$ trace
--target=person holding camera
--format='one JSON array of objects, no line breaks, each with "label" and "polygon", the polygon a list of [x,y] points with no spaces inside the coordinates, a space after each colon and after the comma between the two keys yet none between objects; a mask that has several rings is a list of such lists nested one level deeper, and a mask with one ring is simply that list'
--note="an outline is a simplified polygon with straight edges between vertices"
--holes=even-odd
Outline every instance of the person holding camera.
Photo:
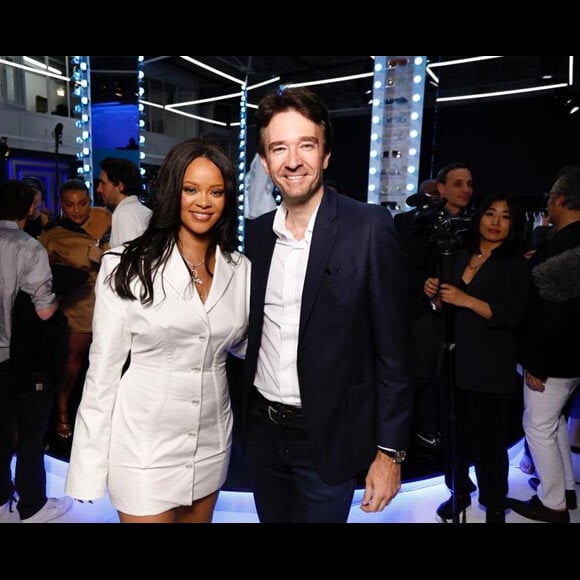
[{"label": "person holding camera", "polygon": [[521,386],[516,359],[516,333],[526,310],[531,283],[529,265],[522,252],[523,232],[523,214],[517,196],[498,192],[485,198],[472,217],[472,234],[455,256],[448,280],[427,278],[423,291],[437,309],[449,309],[455,345],[451,374],[454,378],[452,411],[456,426],[450,436],[455,437],[454,453],[446,467],[446,481],[453,481],[452,497],[437,508],[437,518],[448,523],[458,512],[465,512],[471,504],[471,483],[468,472],[472,455],[479,489],[479,503],[486,508],[486,523],[504,523],[507,504],[509,461],[508,453],[511,421]]},{"label": "person holding camera", "polygon": [[439,316],[431,307],[422,290],[426,272],[422,257],[429,241],[418,235],[412,235],[415,217],[418,213],[440,204],[437,179],[426,179],[420,184],[419,192],[408,197],[406,203],[414,209],[394,215],[394,223],[411,259],[412,267],[412,314],[413,318],[412,327],[413,379],[416,394],[413,415],[413,445],[423,455],[427,453],[426,457],[432,458],[432,454],[438,450],[440,442],[437,411],[439,394],[436,384],[440,341],[433,338],[438,336]]},{"label": "person holding camera", "polygon": [[413,266],[412,283],[413,341],[413,357],[414,381],[416,393],[413,422],[413,450],[428,458],[436,458],[441,450],[441,435],[445,404],[440,386],[443,357],[443,321],[440,313],[434,310],[423,292],[423,282],[429,276],[439,276],[440,262],[438,243],[441,238],[447,242],[448,235],[452,235],[454,243],[462,244],[462,232],[435,232],[435,225],[443,223],[452,223],[455,228],[455,220],[466,219],[470,211],[470,204],[473,194],[473,180],[471,170],[462,162],[452,162],[441,168],[435,178],[422,181],[418,195],[409,197],[408,204],[417,204],[416,209],[395,216],[395,223],[405,245]]}]

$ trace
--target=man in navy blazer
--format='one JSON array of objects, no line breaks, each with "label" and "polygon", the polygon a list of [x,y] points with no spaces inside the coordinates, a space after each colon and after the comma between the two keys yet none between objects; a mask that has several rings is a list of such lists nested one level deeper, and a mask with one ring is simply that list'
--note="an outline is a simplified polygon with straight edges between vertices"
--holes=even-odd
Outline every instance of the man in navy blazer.
[{"label": "man in navy blazer", "polygon": [[246,253],[252,262],[252,285],[249,333],[242,401],[242,436],[260,522],[347,522],[358,478],[365,477],[365,490],[361,508],[368,513],[382,511],[398,493],[401,483],[401,464],[408,446],[413,399],[410,363],[409,265],[389,212],[382,207],[356,201],[323,186],[323,171],[327,168],[333,145],[333,132],[326,106],[308,88],[281,88],[263,98],[256,115],[260,160],[284,199],[278,209],[249,222],[246,233]]}]

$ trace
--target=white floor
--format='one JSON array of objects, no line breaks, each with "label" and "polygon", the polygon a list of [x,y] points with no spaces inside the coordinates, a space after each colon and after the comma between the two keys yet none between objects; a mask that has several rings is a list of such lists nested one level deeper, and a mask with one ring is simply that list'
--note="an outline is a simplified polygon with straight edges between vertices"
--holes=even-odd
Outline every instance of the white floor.
[{"label": "white floor", "polygon": [[[362,497],[362,492],[357,490],[349,518],[348,523],[434,523],[436,507],[450,496],[441,476],[440,476],[420,481],[403,484],[401,491],[389,506],[380,514],[365,514],[359,507]],[[252,496],[250,493],[231,492],[223,491],[220,495],[214,517],[214,523],[258,523]],[[107,497],[91,503],[75,502],[72,509],[53,523],[118,523],[118,518]],[[519,443],[510,452],[510,497],[526,500],[534,494],[528,483],[529,475],[522,473],[518,466],[523,446]],[[47,456],[46,460],[47,472],[47,496],[59,497],[63,494],[67,463]],[[484,523],[486,513],[479,507],[476,492],[472,496],[472,506],[467,512],[467,523]],[[506,517],[506,523],[534,523],[510,511]],[[14,512],[0,518],[0,523],[18,523],[18,514]],[[580,482],[580,456],[573,455],[576,480]],[[580,510],[570,511],[571,523],[580,523]],[[580,486],[577,485],[577,490],[580,499]]]}]

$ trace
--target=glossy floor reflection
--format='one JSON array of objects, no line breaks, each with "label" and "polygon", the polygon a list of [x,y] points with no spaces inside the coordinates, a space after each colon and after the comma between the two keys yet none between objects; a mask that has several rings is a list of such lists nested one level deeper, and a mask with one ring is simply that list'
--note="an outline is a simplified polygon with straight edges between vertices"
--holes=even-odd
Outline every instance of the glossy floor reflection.
[{"label": "glossy floor reflection", "polygon": [[[404,483],[400,492],[387,509],[378,514],[365,514],[359,507],[362,497],[362,491],[357,491],[349,517],[349,523],[435,523],[435,511],[438,505],[449,497],[442,475],[417,481]],[[223,491],[218,501],[214,519],[215,523],[258,523],[251,493]],[[118,523],[117,514],[106,497],[92,503],[84,503],[76,502],[71,510],[53,523]],[[529,476],[521,472],[519,465],[522,448],[521,442],[514,446],[510,452],[510,496],[520,499],[527,499],[534,494],[528,483]],[[68,463],[52,457],[46,456],[48,496],[62,496]],[[476,492],[472,496],[472,506],[467,512],[467,523],[484,523],[486,513],[479,507]],[[506,517],[507,523],[534,523],[510,511]],[[2,523],[18,523],[17,513],[11,513],[1,519]],[[580,455],[573,455],[575,472],[580,482]],[[570,511],[572,523],[580,523],[580,510]],[[580,486],[576,487],[580,497]]]}]

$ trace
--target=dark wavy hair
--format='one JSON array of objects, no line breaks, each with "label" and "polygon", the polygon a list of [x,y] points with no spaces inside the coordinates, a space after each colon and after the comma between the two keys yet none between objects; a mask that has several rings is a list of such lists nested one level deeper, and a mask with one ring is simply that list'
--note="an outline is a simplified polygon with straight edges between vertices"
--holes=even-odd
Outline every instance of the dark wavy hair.
[{"label": "dark wavy hair", "polygon": [[476,208],[472,216],[472,234],[466,242],[468,249],[473,252],[479,251],[481,236],[479,229],[481,220],[485,213],[495,201],[506,201],[510,212],[511,222],[508,234],[505,241],[493,252],[502,255],[517,253],[522,253],[524,248],[524,213],[519,199],[517,195],[512,193],[496,192],[485,197]]},{"label": "dark wavy hair", "polygon": [[16,179],[12,179],[3,183],[0,188],[0,219],[9,221],[12,220],[21,220],[25,218],[29,212],[34,199],[35,193],[34,189],[25,182]]},{"label": "dark wavy hair", "polygon": [[141,236],[126,243],[119,263],[111,274],[110,283],[120,297],[133,300],[137,299],[130,286],[133,280],[138,279],[143,285],[138,299],[144,304],[152,303],[154,298],[153,281],[159,270],[164,268],[178,239],[178,235],[181,223],[181,198],[185,173],[188,166],[197,158],[206,157],[218,167],[224,180],[225,206],[221,217],[211,231],[211,240],[205,256],[206,266],[218,246],[229,260],[237,247],[237,209],[236,176],[235,168],[227,153],[216,143],[202,138],[193,138],[175,145],[167,155],[159,171],[157,186],[151,202],[153,212],[147,228]]},{"label": "dark wavy hair", "polygon": [[263,138],[263,130],[267,128],[275,114],[292,110],[296,111],[317,125],[321,126],[324,131],[324,154],[332,152],[334,144],[334,134],[328,109],[318,95],[304,87],[287,87],[282,86],[263,97],[259,104],[255,117],[258,141],[257,146],[258,153],[263,157],[265,156],[265,146]]},{"label": "dark wavy hair", "polygon": [[110,182],[117,186],[122,182],[124,186],[123,194],[129,196],[133,195],[140,196],[143,192],[143,184],[139,169],[136,164],[129,160],[124,158],[108,157],[100,161],[99,167],[105,172]]}]

